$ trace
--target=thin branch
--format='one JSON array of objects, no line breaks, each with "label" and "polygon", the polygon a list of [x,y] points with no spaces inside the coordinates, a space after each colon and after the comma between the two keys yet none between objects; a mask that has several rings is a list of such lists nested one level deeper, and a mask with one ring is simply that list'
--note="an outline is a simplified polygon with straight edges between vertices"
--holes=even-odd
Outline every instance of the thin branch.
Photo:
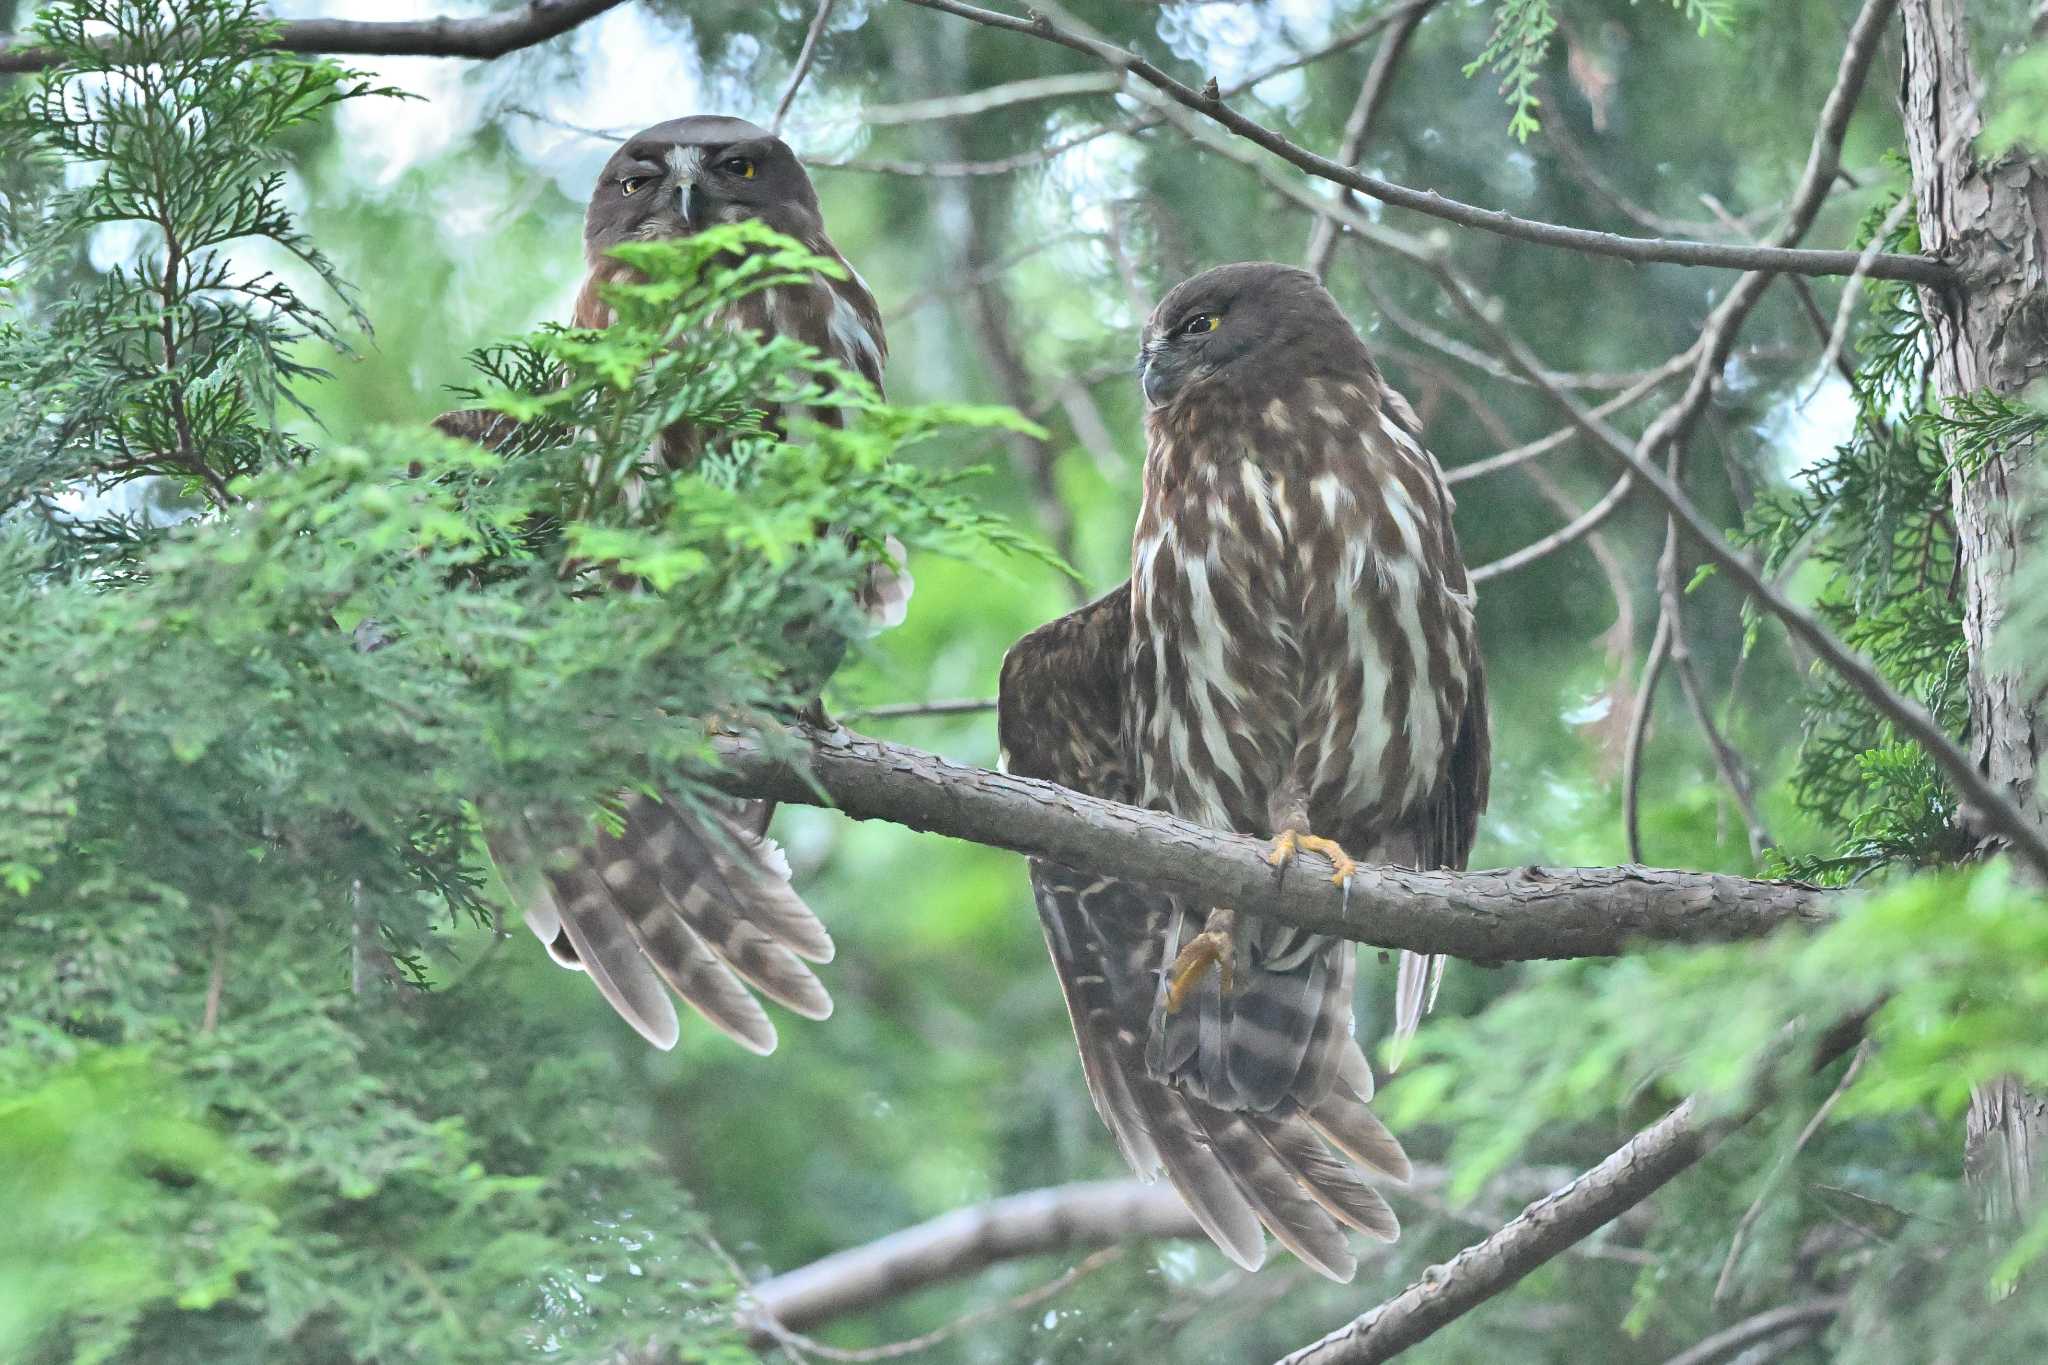
[{"label": "thin branch", "polygon": [[[1489,457],[1445,471],[1446,482],[1454,484],[1509,468],[1544,454],[1570,440],[1577,432],[1575,427],[1567,424],[1536,440]],[[1692,365],[1698,353],[1698,342],[1691,347],[1675,355],[1663,365],[1641,377],[1635,384],[1599,404],[1592,411],[1596,416],[1607,417],[1637,402],[1660,385]]]},{"label": "thin branch", "polygon": [[[1424,345],[1503,382],[1527,387],[1528,381],[1484,351],[1410,316],[1397,306],[1368,271],[1357,280],[1381,316],[1405,334]],[[1548,372],[1551,382],[1572,390],[1627,388],[1661,376],[1672,366],[1669,361],[1654,370],[1622,374],[1594,372]],[[1328,209],[1312,209],[1313,213],[1328,215]]]},{"label": "thin branch", "polygon": [[779,134],[783,123],[792,104],[812,66],[818,46],[837,0],[820,0],[802,44],[791,74],[775,107],[769,126],[770,132]]},{"label": "thin branch", "polygon": [[845,712],[843,718],[867,720],[931,716],[945,716],[980,713],[994,710],[998,704],[995,698],[972,698],[884,704]]},{"label": "thin branch", "polygon": [[[1095,37],[1061,28],[1040,13],[1023,19],[952,0],[907,0],[911,4],[960,17],[985,26],[1058,44],[1134,75],[1175,102],[1312,175],[1394,206],[1514,239],[1624,260],[1824,276],[1853,274],[1859,253],[1631,237],[1530,220],[1464,203],[1374,177],[1302,148],[1277,132],[1228,108],[1220,94],[1213,96],[1182,83],[1136,53]],[[1951,289],[1960,288],[1959,273],[1946,263],[1927,256],[1884,253],[1874,257],[1867,275]],[[1325,200],[1326,211],[1343,206]]]},{"label": "thin branch", "polygon": [[1471,582],[1478,584],[1525,567],[1592,534],[1612,516],[1627,499],[1633,488],[1633,476],[1625,472],[1598,501],[1560,529],[1525,547],[1470,571]]},{"label": "thin branch", "polygon": [[1658,622],[1631,707],[1629,724],[1625,741],[1621,796],[1626,844],[1632,859],[1641,858],[1640,800],[1642,761],[1654,695],[1669,657],[1671,619],[1660,611]]},{"label": "thin branch", "polygon": [[[1348,166],[1358,164],[1392,84],[1393,77],[1419,24],[1441,0],[1416,0],[1401,10],[1375,53],[1343,131],[1337,159]],[[1320,279],[1324,279],[1340,233],[1336,219],[1320,214],[1314,220],[1304,258],[1304,267]],[[1339,202],[1349,207],[1356,207],[1355,193],[1347,188],[1340,193]]]},{"label": "thin branch", "polygon": [[1858,1047],[1834,1088],[1804,1126],[1789,1149],[1778,1158],[1754,1200],[1739,1220],[1731,1238],[1729,1248],[1712,1294],[1712,1302],[1718,1305],[1725,1296],[1732,1282],[1734,1271],[1745,1239],[1791,1162],[1802,1152],[1855,1081],[1868,1055],[1870,1045],[1867,1038]]},{"label": "thin branch", "polygon": [[[1726,748],[1699,691],[1685,654],[1678,586],[1679,532],[1677,515],[1667,514],[1665,544],[1658,563],[1659,623],[1631,714],[1623,778],[1623,823],[1631,859],[1643,858],[1640,822],[1641,769],[1645,739],[1663,667],[1668,660],[1678,664],[1682,685],[1748,822],[1754,857],[1760,850],[1761,827],[1738,761]],[[1772,244],[1789,248],[1804,235],[1822,207],[1839,171],[1841,143],[1885,29],[1898,0],[1867,0],[1854,21],[1810,146],[1809,157]],[[1742,325],[1775,276],[1767,271],[1747,271],[1711,312],[1695,347],[1697,363],[1683,396],[1655,419],[1631,452],[1619,488],[1662,451],[1667,459],[1664,477],[1672,491],[1681,490],[1690,432],[1706,408]]]},{"label": "thin branch", "polygon": [[[1055,160],[1067,152],[1109,135],[1129,135],[1159,126],[1164,120],[1154,113],[1094,126],[1040,148],[999,159],[980,161],[914,161],[852,159],[836,162],[806,161],[809,169],[838,169],[859,172],[935,178],[963,178],[1009,174]],[[1276,76],[1311,65],[1363,43],[1396,21],[1408,6],[1379,14],[1320,47],[1295,55],[1254,72],[1220,92],[1222,98],[1234,97]],[[1123,76],[1116,71],[1116,83],[1111,89],[1122,88]]]},{"label": "thin branch", "polygon": [[[488,61],[554,38],[617,6],[623,0],[534,0],[516,10],[461,20],[445,17],[390,22],[331,19],[296,20],[278,25],[270,49],[303,54],[440,56]],[[20,35],[0,35],[0,74],[41,70],[57,64],[57,54],[48,49],[22,46]]]},{"label": "thin branch", "polygon": [[1752,860],[1760,861],[1764,852],[1773,842],[1755,801],[1754,784],[1748,763],[1725,736],[1715,718],[1688,647],[1675,565],[1668,581],[1660,574],[1661,609],[1671,622],[1670,662],[1681,690],[1709,748],[1723,782],[1727,786],[1744,821]]},{"label": "thin branch", "polygon": [[1791,1331],[1811,1332],[1831,1321],[1847,1308],[1846,1296],[1829,1296],[1773,1309],[1744,1320],[1708,1337],[1666,1361],[1664,1365],[1714,1365],[1732,1358],[1749,1348]]},{"label": "thin branch", "polygon": [[1695,1101],[1687,1100],[1571,1184],[1536,1202],[1497,1233],[1463,1250],[1447,1264],[1431,1267],[1419,1281],[1346,1326],[1285,1357],[1281,1365],[1364,1365],[1389,1359],[1519,1281],[1524,1276],[1646,1198],[1705,1154],[1722,1133],[1697,1121]]},{"label": "thin branch", "polygon": [[1748,940],[1792,924],[1816,926],[1829,920],[1836,892],[1797,883],[1750,880],[1719,874],[1634,867],[1570,869],[1531,867],[1462,873],[1361,865],[1345,891],[1310,869],[1288,878],[1265,861],[1266,843],[1246,835],[1211,831],[1179,818],[1073,792],[1054,784],[962,765],[924,751],[840,731],[797,730],[770,743],[754,737],[719,736],[713,744],[720,767],[706,779],[735,795],[837,809],[852,818],[879,820],[1059,862],[1072,867],[1200,895],[1254,914],[1379,947],[1494,961],[1617,955],[1647,944]]},{"label": "thin branch", "polygon": [[[1319,1340],[1286,1356],[1280,1365],[1368,1365],[1390,1359],[1520,1281],[1525,1276],[1646,1199],[1762,1111],[1771,1098],[1767,1064],[1759,1067],[1752,1097],[1741,1110],[1712,1119],[1701,1118],[1698,1097],[1689,1098],[1571,1184],[1539,1200],[1489,1238],[1464,1249],[1447,1264],[1433,1266],[1400,1293]],[[1823,1067],[1861,1040],[1861,1020],[1830,1028],[1819,1042],[1811,1065]]]},{"label": "thin branch", "polygon": [[[1843,350],[1853,318],[1855,304],[1862,281],[1869,272],[1863,267],[1895,228],[1914,202],[1912,196],[1902,194],[1887,214],[1859,259],[1858,269],[1852,272],[1839,299],[1835,318],[1828,332],[1826,346],[1821,365],[1823,371],[1843,361]],[[1953,133],[1942,155],[1947,155],[1956,139]],[[1853,384],[1853,370],[1849,376]]]},{"label": "thin branch", "polygon": [[1056,1186],[1015,1195],[958,1210],[757,1283],[750,1292],[751,1308],[740,1321],[759,1338],[762,1316],[794,1330],[806,1328],[898,1298],[937,1282],[963,1276],[1003,1260],[1122,1245],[1150,1238],[1196,1238],[1204,1234],[1170,1184],[1122,1180]]},{"label": "thin branch", "polygon": [[1121,87],[1123,78],[1112,72],[1090,72],[1023,79],[961,94],[890,104],[868,105],[828,121],[871,126],[890,126],[965,117],[1022,104],[1081,95],[1112,93]]},{"label": "thin branch", "polygon": [[998,279],[1010,271],[1045,251],[1074,241],[1093,240],[1103,235],[1092,231],[1077,230],[1050,235],[967,274],[962,278],[914,295],[885,311],[884,322],[892,325],[934,303],[945,301]]}]

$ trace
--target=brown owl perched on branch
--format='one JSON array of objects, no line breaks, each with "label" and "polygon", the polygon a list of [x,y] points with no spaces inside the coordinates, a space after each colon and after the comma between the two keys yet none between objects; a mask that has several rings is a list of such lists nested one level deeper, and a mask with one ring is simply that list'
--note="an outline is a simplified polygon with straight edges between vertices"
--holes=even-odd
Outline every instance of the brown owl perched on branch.
[{"label": "brown owl perched on branch", "polygon": [[[546,876],[528,898],[525,920],[560,964],[587,972],[603,996],[634,1029],[659,1048],[673,1047],[679,1034],[671,989],[728,1036],[760,1054],[776,1047],[776,1027],[748,987],[808,1018],[827,1017],[832,1001],[808,965],[833,956],[831,935],[790,886],[787,863],[766,832],[773,804],[741,800],[691,813],[669,802],[635,794],[624,804],[622,828],[572,850],[550,852],[540,831],[492,830],[492,849],[502,865],[545,866]],[[584,243],[589,274],[573,305],[573,325],[601,329],[615,321],[599,290],[632,274],[607,252],[621,243],[686,237],[712,225],[752,219],[796,240],[815,254],[845,263],[826,234],[816,192],[791,148],[767,130],[733,117],[693,116],[656,124],[626,140],[606,162],[586,212]],[[802,340],[880,388],[887,349],[878,307],[861,278],[848,265],[846,279],[777,286],[736,299],[719,320],[728,327]],[[434,424],[447,434],[500,448],[516,434],[516,422],[492,411],[466,410],[442,415]],[[882,569],[870,574],[861,603],[879,625],[899,622],[911,587],[908,574]],[[699,433],[671,427],[657,452],[671,467],[684,468],[702,452]],[[842,414],[828,407],[810,415],[835,424]]]},{"label": "brown owl perched on branch", "polygon": [[[1010,771],[1175,814],[1214,828],[1269,837],[1279,876],[1306,850],[1325,855],[1341,883],[1358,859],[1418,868],[1464,867],[1488,790],[1489,742],[1471,589],[1451,524],[1452,501],[1408,403],[1391,389],[1333,299],[1307,271],[1260,262],[1215,268],[1171,290],[1146,323],[1140,359],[1149,443],[1130,579],[1107,596],[1024,637],[1004,660],[998,724]],[[1354,1037],[1352,944],[1036,860],[1033,887],[1095,1104],[1131,1165],[1145,1174],[1162,1168],[1219,1247],[1247,1269],[1263,1261],[1262,1225],[1323,1275],[1348,1280],[1356,1267],[1344,1226],[1392,1239],[1394,1214],[1349,1161],[1405,1180],[1408,1159],[1369,1108],[1374,1076]],[[1413,1031],[1441,966],[1404,954],[1397,996],[1397,1032]]]}]

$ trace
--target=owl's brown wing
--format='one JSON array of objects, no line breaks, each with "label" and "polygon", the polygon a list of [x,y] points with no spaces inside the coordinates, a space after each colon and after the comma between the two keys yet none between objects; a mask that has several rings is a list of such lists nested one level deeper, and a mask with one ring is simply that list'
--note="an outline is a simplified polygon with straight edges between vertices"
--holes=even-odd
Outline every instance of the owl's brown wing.
[{"label": "owl's brown wing", "polygon": [[[1392,1241],[1399,1229],[1391,1209],[1350,1162],[1405,1181],[1410,1166],[1399,1144],[1371,1111],[1372,1076],[1362,1052],[1346,1039],[1336,1081],[1312,1111],[1287,1106],[1265,1114],[1231,1112],[1207,1104],[1155,1078],[1146,1066],[1146,1041],[1173,904],[1169,898],[1142,885],[1034,859],[1030,875],[1045,937],[1065,997],[1091,1098],[1129,1164],[1143,1176],[1164,1172],[1207,1233],[1234,1262],[1254,1269],[1264,1260],[1262,1225],[1306,1263],[1332,1279],[1349,1280],[1357,1265],[1343,1232],[1347,1226]],[[1113,800],[1130,801],[1133,788],[1122,731],[1130,633],[1129,584],[1026,636],[1005,656],[1000,687],[999,728],[1007,770]]]},{"label": "owl's brown wing", "polygon": [[[831,960],[835,948],[827,930],[789,884],[787,861],[765,833],[774,805],[757,801],[707,803],[694,810],[636,795],[625,804],[622,828],[586,839],[582,830],[497,829],[487,839],[507,882],[520,892],[525,921],[560,965],[587,973],[603,997],[636,1032],[662,1050],[675,1046],[680,1024],[668,990],[680,996],[720,1031],[755,1053],[771,1053],[778,1042],[775,1026],[748,986],[806,1018],[823,1019],[833,1010],[829,994],[807,964]],[[503,413],[472,409],[444,413],[432,424],[445,434],[503,451],[513,446],[524,428]]]},{"label": "owl's brown wing", "polygon": [[[1397,829],[1381,834],[1389,860],[1421,870],[1466,868],[1476,839],[1478,820],[1488,804],[1492,752],[1483,659],[1475,632],[1452,633],[1446,647],[1460,650],[1467,694],[1455,737],[1437,783],[1425,801]],[[1433,1009],[1447,959],[1442,956],[1401,952],[1396,987],[1391,1065],[1397,1066],[1423,1015]],[[1434,472],[1438,494],[1445,513],[1436,526],[1435,559],[1452,592],[1469,603],[1473,591],[1450,514],[1455,504],[1439,472]],[[1405,400],[1388,389],[1388,415],[1419,443],[1421,424]]]},{"label": "owl's brown wing", "polygon": [[[494,856],[524,900],[525,921],[560,965],[586,972],[608,1003],[650,1043],[667,1050],[678,1041],[678,1019],[667,990],[673,990],[714,1026],[751,1051],[765,1055],[777,1045],[775,1026],[748,986],[806,1018],[828,1018],[833,1003],[807,963],[830,961],[834,949],[829,933],[789,885],[787,865],[776,845],[753,825],[765,822],[766,806],[755,801],[688,811],[670,802],[634,795],[623,806],[621,828],[579,841],[570,830],[494,829],[490,841]],[[514,880],[538,867],[544,876]]]},{"label": "owl's brown wing", "polygon": [[[1475,650],[1470,660],[1467,704],[1450,757],[1437,789],[1410,822],[1406,841],[1416,851],[1411,863],[1419,869],[1465,869],[1476,839],[1477,822],[1487,803],[1490,772],[1490,735],[1482,664]],[[1425,955],[1404,951],[1400,954],[1395,1003],[1393,1065],[1397,1065],[1408,1038],[1414,1034],[1423,1015],[1434,1007],[1446,960],[1441,954]]]}]

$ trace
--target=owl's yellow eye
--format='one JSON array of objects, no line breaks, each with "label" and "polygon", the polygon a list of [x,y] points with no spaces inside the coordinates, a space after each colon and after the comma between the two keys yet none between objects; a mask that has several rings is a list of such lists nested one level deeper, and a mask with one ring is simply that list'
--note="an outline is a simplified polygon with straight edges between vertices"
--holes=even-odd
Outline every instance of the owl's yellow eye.
[{"label": "owl's yellow eye", "polygon": [[1191,336],[1215,331],[1220,325],[1220,315],[1205,313],[1198,313],[1184,322],[1176,329],[1178,334]]},{"label": "owl's yellow eye", "polygon": [[757,177],[757,165],[752,159],[744,157],[731,157],[720,163],[720,169],[741,178],[752,179]]},{"label": "owl's yellow eye", "polygon": [[623,195],[630,196],[652,181],[652,177],[645,176],[632,176],[621,179],[620,186]]}]

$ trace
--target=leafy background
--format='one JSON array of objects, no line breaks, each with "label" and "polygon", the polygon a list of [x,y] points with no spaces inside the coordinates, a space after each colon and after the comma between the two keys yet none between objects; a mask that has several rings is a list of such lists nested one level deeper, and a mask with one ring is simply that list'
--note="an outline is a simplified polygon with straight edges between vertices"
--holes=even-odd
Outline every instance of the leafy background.
[{"label": "leafy background", "polygon": [[[478,918],[495,894],[454,825],[404,844],[443,872],[439,898],[393,889],[375,909],[426,989],[351,992],[349,879],[399,886],[391,843],[333,831],[298,863],[198,838],[156,803],[100,849],[63,848],[66,793],[10,783],[0,811],[22,830],[1,960],[0,1189],[25,1221],[0,1260],[0,1355],[160,1361],[589,1359],[655,1337],[692,1360],[748,1355],[723,1324],[735,1277],[757,1278],[985,1197],[1121,1171],[1087,1101],[1015,858],[804,810],[778,817],[800,884],[839,940],[829,1024],[782,1019],[783,1047],[764,1061],[689,1023],[675,1053],[652,1053],[520,932],[497,948]],[[2018,1262],[1967,1233],[1957,1114],[1972,1075],[2048,1073],[2037,1031],[2039,918],[2003,881],[1898,877],[1960,852],[1940,783],[1708,576],[1690,593],[1689,642],[1728,735],[1751,760],[1776,856],[1809,873],[1899,881],[1850,926],[1810,943],[1452,972],[1418,1058],[1385,1092],[1410,1151],[1453,1177],[1398,1203],[1408,1234],[1344,1289],[1280,1260],[1248,1279],[1200,1245],[1139,1247],[1044,1307],[997,1317],[930,1349],[929,1360],[1271,1359],[1387,1294],[1701,1085],[1727,1094],[1783,1019],[1891,998],[1857,1087],[1794,1158],[1786,1153],[1840,1074],[1782,1076],[1782,1102],[1653,1203],[1415,1351],[1417,1360],[1659,1361],[1747,1310],[1846,1293],[1854,1311],[1786,1359],[2027,1358],[2039,1297],[1998,1300]],[[1078,69],[1073,54],[904,7],[841,0],[786,131],[813,166],[834,238],[884,304],[893,400],[1014,404],[1047,434],[978,427],[936,435],[913,458],[932,479],[990,464],[968,496],[1056,547],[1079,577],[981,542],[917,555],[913,615],[836,675],[830,708],[992,695],[1001,653],[1018,635],[1121,577],[1143,451],[1128,358],[1143,309],[1179,277],[1225,259],[1300,259],[1310,223],[1249,175],[1162,132],[1104,137],[1001,175],[896,175],[824,163],[1020,159],[1122,112],[1102,96],[1062,98],[967,119],[862,126],[862,110]],[[255,251],[335,326],[284,345],[298,375],[273,440],[314,454],[293,495],[382,525],[373,494],[402,480],[476,348],[563,317],[580,274],[580,204],[614,137],[688,111],[767,118],[792,66],[810,7],[659,0],[620,7],[563,39],[483,66],[423,58],[352,63],[419,98],[364,97],[281,133],[280,206],[352,291],[343,302],[305,265]],[[1442,6],[1421,26],[1364,160],[1374,173],[1539,219],[1644,232],[1579,163],[1645,210],[1713,233],[1720,210],[1765,228],[1798,176],[1852,6],[1513,4]],[[1921,379],[1911,296],[1876,288],[1858,315],[1855,385],[1819,367],[1821,344],[1793,289],[1768,293],[1695,440],[1691,491],[1720,523],[1752,534],[1903,683],[1936,703],[1954,693],[1939,423]],[[301,706],[287,677],[204,672],[277,627],[267,607],[178,670],[128,663],[162,603],[248,602],[247,585],[201,540],[186,569],[114,605],[27,588],[11,598],[0,739],[28,777],[80,764],[129,801],[286,812],[347,777],[335,734],[285,734]],[[1621,731],[1653,616],[1658,518],[1634,506],[1609,525],[1627,608],[1583,545],[1486,585],[1480,615],[1495,695],[1496,790],[1475,864],[1621,862]],[[1605,375],[1640,371],[1689,344],[1728,276],[1583,258],[1467,233],[1449,244],[1550,366]],[[1329,281],[1454,468],[1501,448],[1478,403],[1526,440],[1554,424],[1540,397],[1454,355],[1472,336],[1417,273],[1346,245]],[[1105,32],[1224,86],[1322,44],[1376,7],[1298,2],[1160,5],[1077,4]],[[1660,865],[1764,872],[1668,679],[1644,760],[1644,855]],[[1857,243],[1903,190],[1892,35],[1863,97],[1814,246]],[[1237,106],[1315,148],[1335,147],[1372,44],[1257,85]],[[116,222],[42,250],[16,309],[42,326],[155,244]],[[896,1340],[1049,1279],[1057,1262],[1007,1264],[831,1328],[845,1348]],[[1459,532],[1475,565],[1521,547],[1563,520],[1529,482],[1509,473],[1459,485]],[[92,377],[20,332],[7,340],[15,419],[27,394],[89,405]],[[872,732],[992,766],[990,716],[857,720]],[[1606,487],[1600,457],[1567,445],[1544,465],[1582,506]],[[160,518],[192,510],[201,491],[171,478],[126,493]],[[1361,972],[1362,1035],[1386,1028],[1392,972]],[[367,676],[310,713],[362,723],[380,701]],[[316,539],[283,564],[288,598],[332,567]],[[272,744],[313,763],[255,787],[251,751]],[[0,170],[12,209],[51,182],[16,162]],[[1709,1304],[1740,1219],[1762,1194],[1720,1306]],[[229,961],[213,1030],[201,1027],[217,944]],[[565,653],[505,663],[538,687]],[[44,479],[10,442],[10,491]],[[374,18],[465,11],[387,4]]]}]

